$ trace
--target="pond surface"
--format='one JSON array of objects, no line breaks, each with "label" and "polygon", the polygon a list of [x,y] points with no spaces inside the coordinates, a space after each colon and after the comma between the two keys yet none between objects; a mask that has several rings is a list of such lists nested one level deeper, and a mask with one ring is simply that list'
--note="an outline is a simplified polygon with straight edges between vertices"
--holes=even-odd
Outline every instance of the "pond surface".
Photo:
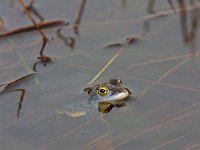
[{"label": "pond surface", "polygon": [[[40,52],[43,42],[40,34],[36,31],[6,36],[0,39],[0,82],[1,86],[0,105],[0,140],[1,150],[61,150],[70,149],[77,150],[86,149],[90,150],[94,149],[99,150],[105,149],[114,150],[124,149],[129,150],[135,149],[142,150],[167,150],[171,149],[200,150],[200,49],[199,11],[199,1],[186,1],[174,2],[173,6],[166,1],[126,0],[48,0],[44,1],[35,1],[33,6],[42,16],[45,22],[59,20],[66,21],[70,25],[49,27],[42,30],[49,39],[42,54]],[[127,101],[125,107],[114,108],[108,113],[101,114],[96,107],[81,107],[88,99],[87,95],[83,93],[83,89],[92,85],[106,82],[112,78],[120,78],[124,86],[128,88],[134,93]],[[0,26],[1,34],[20,28],[33,25],[18,1],[10,0],[6,1],[0,0]],[[74,106],[80,107],[76,113],[70,114],[68,109]],[[44,62],[36,58],[45,55],[51,60]],[[34,19],[39,23],[39,18],[30,11]],[[26,0],[24,4],[28,5],[30,1]],[[21,94],[25,91],[23,100]],[[135,41],[130,41],[130,36]],[[32,70],[35,63],[35,71]]]}]

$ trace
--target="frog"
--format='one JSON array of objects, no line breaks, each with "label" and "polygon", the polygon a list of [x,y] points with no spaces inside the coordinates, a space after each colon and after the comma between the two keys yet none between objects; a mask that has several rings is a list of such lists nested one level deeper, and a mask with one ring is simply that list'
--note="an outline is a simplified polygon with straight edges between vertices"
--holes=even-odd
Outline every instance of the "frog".
[{"label": "frog", "polygon": [[107,82],[100,84],[95,85],[90,87],[84,88],[86,89],[82,90],[90,96],[88,100],[89,103],[98,103],[98,110],[101,112],[106,113],[110,112],[113,107],[120,107],[125,106],[125,103],[126,99],[133,93],[127,88],[122,86],[122,82],[120,79],[116,79],[115,78],[111,79]]},{"label": "frog", "polygon": [[[125,106],[125,103],[127,99],[132,93],[128,88],[122,86],[122,81],[119,79],[111,79],[107,82],[103,83],[94,85],[83,89],[83,92],[90,97],[86,100],[82,101],[82,103],[80,103],[73,105],[68,105],[68,107],[64,110],[66,111],[58,111],[59,114],[63,114],[63,113],[68,114],[66,115],[74,118],[84,116],[89,112],[90,115],[93,109],[94,108],[98,108],[98,111],[102,113],[108,113],[113,109],[111,108],[117,107],[117,108]],[[95,107],[90,107],[93,106]]]},{"label": "frog", "polygon": [[124,100],[129,97],[132,93],[128,88],[122,87],[122,81],[119,79],[110,79],[109,81],[104,83],[95,85],[90,87],[84,88],[86,89],[82,90],[90,96],[89,101],[92,102],[104,102],[108,101],[110,102]]}]

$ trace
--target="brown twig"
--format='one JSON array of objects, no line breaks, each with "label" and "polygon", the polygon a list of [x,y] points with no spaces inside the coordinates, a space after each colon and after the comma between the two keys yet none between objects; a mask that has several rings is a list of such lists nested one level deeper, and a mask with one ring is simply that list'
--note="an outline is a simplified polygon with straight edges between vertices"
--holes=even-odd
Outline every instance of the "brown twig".
[{"label": "brown twig", "polygon": [[52,62],[53,59],[50,57],[43,54],[44,49],[46,45],[47,39],[43,39],[43,43],[41,48],[40,51],[40,56],[39,56],[36,58],[40,61],[38,61],[35,63],[34,63],[33,67],[33,71],[36,71],[37,73],[36,66],[39,62],[40,63],[44,63],[44,66],[46,66],[46,63]]},{"label": "brown twig", "polygon": [[37,56],[38,61],[34,63],[33,67],[33,71],[38,72],[36,68],[37,64],[42,63],[44,63],[44,66],[46,66],[46,63],[52,62],[53,60],[51,57],[47,56],[42,54],[42,56],[41,54],[38,58]]},{"label": "brown twig", "polygon": [[43,40],[42,48],[41,46],[40,52],[40,56],[43,56],[43,52],[46,45],[47,39],[45,37]]},{"label": "brown twig", "polygon": [[22,108],[22,104],[24,99],[24,97],[26,90],[24,89],[18,89],[10,91],[11,92],[12,92],[16,91],[21,92],[20,99],[20,100],[18,104],[17,115],[17,119],[21,118],[20,117],[20,112]]},{"label": "brown twig", "polygon": [[19,2],[21,5],[24,11],[27,15],[34,25],[36,29],[41,35],[43,38],[44,39],[48,40],[46,39],[48,39],[43,32],[40,27],[35,21],[29,12],[24,3],[23,0],[19,0]]},{"label": "brown twig", "polygon": [[52,60],[51,57],[49,57],[43,54],[45,46],[46,46],[46,41],[47,43],[48,39],[43,32],[40,27],[35,21],[29,12],[27,8],[23,2],[23,0],[19,0],[20,3],[24,10],[24,11],[27,15],[34,25],[35,29],[41,34],[43,42],[42,46],[40,50],[40,56],[36,58],[40,60],[34,64],[33,69],[34,70],[36,71],[36,65],[40,62],[46,63],[44,64],[45,66],[47,62],[50,62]]},{"label": "brown twig", "polygon": [[[37,30],[35,27],[35,25],[31,25],[27,26],[15,29],[4,33],[0,34],[0,38],[4,38],[10,36],[12,36],[18,34],[29,32]],[[50,28],[59,26],[68,25],[69,23],[62,20],[51,20],[53,21],[42,22],[38,23],[38,25],[40,28],[41,29],[46,28]]]}]

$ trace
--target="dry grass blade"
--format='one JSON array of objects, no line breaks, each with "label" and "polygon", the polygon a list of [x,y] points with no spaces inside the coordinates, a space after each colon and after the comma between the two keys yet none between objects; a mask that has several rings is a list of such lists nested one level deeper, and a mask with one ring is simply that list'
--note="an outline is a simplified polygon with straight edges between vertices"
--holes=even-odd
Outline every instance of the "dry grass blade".
[{"label": "dry grass blade", "polygon": [[119,49],[119,50],[106,64],[92,79],[89,83],[88,81],[88,84],[92,84],[103,72],[107,69],[118,56],[125,50],[130,43],[131,41],[132,43],[132,39],[128,39],[127,41],[121,49]]},{"label": "dry grass blade", "polygon": [[31,73],[27,75],[26,75],[15,80],[10,82],[11,83],[0,85],[0,86],[4,86],[3,90],[1,91],[0,92],[0,93],[4,92],[9,91],[9,89],[17,85],[18,84],[19,84],[25,80],[26,79],[30,77],[35,75],[35,73]]}]

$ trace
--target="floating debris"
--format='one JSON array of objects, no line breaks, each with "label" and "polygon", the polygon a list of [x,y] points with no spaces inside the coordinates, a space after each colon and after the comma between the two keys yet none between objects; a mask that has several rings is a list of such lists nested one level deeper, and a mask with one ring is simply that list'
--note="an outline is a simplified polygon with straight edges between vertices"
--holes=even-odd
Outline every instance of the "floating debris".
[{"label": "floating debris", "polygon": [[104,47],[107,48],[115,48],[123,46],[123,44],[121,43],[112,43],[108,44]]},{"label": "floating debris", "polygon": [[116,48],[121,47],[125,45],[133,44],[139,41],[141,38],[140,36],[128,36],[125,40],[125,41],[121,43],[122,42],[117,42],[108,44],[103,48]]},{"label": "floating debris", "polygon": [[76,117],[81,117],[86,115],[86,111],[79,111],[69,112],[67,111],[65,112],[67,116],[68,115],[69,117],[78,118]]},{"label": "floating debris", "polygon": [[61,111],[56,111],[55,113],[60,116],[62,115],[66,115],[73,118],[81,117],[86,115],[86,111],[83,110],[79,111],[80,110],[74,111],[76,110],[72,111],[63,111],[59,110]]}]

